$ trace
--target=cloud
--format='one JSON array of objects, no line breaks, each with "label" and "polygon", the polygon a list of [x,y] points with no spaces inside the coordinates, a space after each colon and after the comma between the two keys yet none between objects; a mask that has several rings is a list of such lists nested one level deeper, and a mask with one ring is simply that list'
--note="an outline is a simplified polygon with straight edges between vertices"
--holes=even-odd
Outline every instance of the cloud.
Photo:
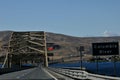
[{"label": "cloud", "polygon": [[119,34],[113,33],[106,30],[106,31],[103,32],[103,36],[107,37],[114,36],[119,36]]}]

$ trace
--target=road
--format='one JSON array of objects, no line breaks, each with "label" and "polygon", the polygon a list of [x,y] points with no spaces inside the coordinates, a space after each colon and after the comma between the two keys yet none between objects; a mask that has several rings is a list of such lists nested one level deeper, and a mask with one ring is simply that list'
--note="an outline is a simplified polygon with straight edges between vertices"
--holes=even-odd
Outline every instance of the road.
[{"label": "road", "polygon": [[58,80],[43,68],[44,67],[39,66],[39,67],[34,68],[20,71],[9,73],[1,75],[0,76],[0,80],[8,80],[6,79],[13,80],[30,80],[28,79],[37,80]]}]

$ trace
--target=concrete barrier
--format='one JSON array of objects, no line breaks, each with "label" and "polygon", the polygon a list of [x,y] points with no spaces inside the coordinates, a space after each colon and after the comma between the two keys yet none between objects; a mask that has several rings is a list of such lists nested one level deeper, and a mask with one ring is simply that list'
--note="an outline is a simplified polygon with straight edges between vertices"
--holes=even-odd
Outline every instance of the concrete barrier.
[{"label": "concrete barrier", "polygon": [[78,79],[87,80],[120,80],[120,77],[115,77],[100,75],[96,74],[92,74],[82,70],[77,70],[73,69],[75,70],[69,69],[57,68],[53,68],[49,67],[49,69],[60,74],[70,77],[74,79]]}]

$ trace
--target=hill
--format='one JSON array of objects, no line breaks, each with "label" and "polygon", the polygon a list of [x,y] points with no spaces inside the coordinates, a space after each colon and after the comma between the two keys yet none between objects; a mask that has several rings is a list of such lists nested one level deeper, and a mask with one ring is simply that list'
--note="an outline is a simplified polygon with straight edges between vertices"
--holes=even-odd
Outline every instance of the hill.
[{"label": "hill", "polygon": [[[56,56],[60,56],[59,57],[61,56],[62,59],[63,55],[65,58],[65,56],[67,57],[71,57],[77,55],[75,56],[79,56],[79,53],[76,48],[80,48],[78,47],[82,46],[84,47],[84,54],[83,54],[85,59],[91,58],[92,56],[92,43],[101,42],[113,42],[118,41],[119,43],[120,39],[120,36],[106,37],[77,37],[60,34],[52,33],[47,32],[47,42],[55,43],[61,46],[61,49],[54,52]],[[80,59],[78,58],[74,57],[77,59]]]},{"label": "hill", "polygon": [[[77,50],[78,47],[83,46],[84,46],[84,56],[87,58],[92,55],[92,49],[91,51],[92,47],[92,43],[99,42],[109,42],[118,41],[119,43],[120,39],[120,36],[108,37],[78,37],[70,36],[62,34],[53,33],[49,32],[46,32],[47,39],[47,43],[53,43],[60,46],[60,49],[56,49],[51,52],[54,53],[54,57],[51,58],[56,59],[67,57],[79,56],[79,52]],[[9,41],[9,37],[10,37],[12,31],[1,31],[0,33],[0,37],[1,45],[7,45],[8,41]],[[1,54],[4,54],[3,50],[2,49],[0,55]]]}]

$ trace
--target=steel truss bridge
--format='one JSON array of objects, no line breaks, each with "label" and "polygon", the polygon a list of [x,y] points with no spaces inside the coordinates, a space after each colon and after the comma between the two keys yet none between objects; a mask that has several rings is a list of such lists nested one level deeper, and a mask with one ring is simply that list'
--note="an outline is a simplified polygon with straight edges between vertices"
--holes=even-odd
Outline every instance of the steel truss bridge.
[{"label": "steel truss bridge", "polygon": [[11,65],[16,65],[21,66],[21,64],[30,62],[35,63],[39,63],[41,62],[45,64],[43,65],[47,67],[48,65],[47,54],[46,39],[46,35],[44,31],[31,31],[29,32],[12,32],[11,36],[10,37],[7,51],[4,62],[2,66],[3,68],[6,67],[10,68],[13,66]]}]

